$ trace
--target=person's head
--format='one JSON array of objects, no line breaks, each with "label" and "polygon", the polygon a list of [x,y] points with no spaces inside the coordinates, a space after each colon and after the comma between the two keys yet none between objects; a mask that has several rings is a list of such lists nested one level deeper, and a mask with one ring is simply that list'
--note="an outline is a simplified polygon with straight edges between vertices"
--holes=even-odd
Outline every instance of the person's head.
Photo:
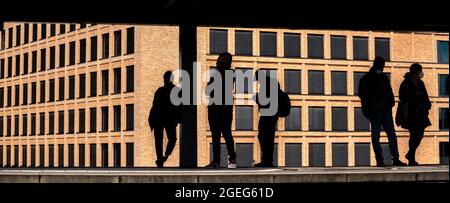
[{"label": "person's head", "polygon": [[415,63],[410,66],[409,71],[412,76],[416,76],[418,78],[422,78],[424,74],[423,75],[422,67],[419,63]]},{"label": "person's head", "polygon": [[232,55],[230,53],[226,52],[220,54],[217,60],[216,65],[219,70],[226,70],[231,68],[232,59]]},{"label": "person's head", "polygon": [[173,75],[172,72],[173,71],[166,71],[164,74],[163,79],[164,77],[164,84],[167,84],[172,83],[171,79]]},{"label": "person's head", "polygon": [[385,60],[381,57],[376,57],[373,63],[373,67],[377,73],[379,73],[383,72],[385,65]]}]

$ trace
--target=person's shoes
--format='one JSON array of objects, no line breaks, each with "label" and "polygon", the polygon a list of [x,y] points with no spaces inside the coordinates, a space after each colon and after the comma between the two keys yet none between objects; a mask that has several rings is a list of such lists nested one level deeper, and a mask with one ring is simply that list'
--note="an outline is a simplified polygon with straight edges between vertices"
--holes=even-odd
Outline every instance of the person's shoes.
[{"label": "person's shoes", "polygon": [[419,166],[419,163],[414,160],[409,160],[408,165],[411,166]]},{"label": "person's shoes", "polygon": [[379,167],[385,167],[385,165],[383,161],[377,161],[377,162],[376,166]]},{"label": "person's shoes", "polygon": [[156,164],[158,168],[163,168],[164,161],[163,163],[163,161],[158,159],[158,160],[155,161]]},{"label": "person's shoes", "polygon": [[254,164],[254,167],[273,167],[273,163],[263,162],[258,163]]},{"label": "person's shoes", "polygon": [[236,169],[237,168],[236,161],[235,160],[231,160],[230,162],[229,160],[228,167],[230,169]]},{"label": "person's shoes", "polygon": [[407,164],[402,162],[403,161],[398,160],[394,160],[393,162],[393,166],[407,166]]},{"label": "person's shoes", "polygon": [[215,169],[221,168],[220,167],[220,163],[217,163],[213,161],[214,162],[212,162],[206,166],[206,168]]}]

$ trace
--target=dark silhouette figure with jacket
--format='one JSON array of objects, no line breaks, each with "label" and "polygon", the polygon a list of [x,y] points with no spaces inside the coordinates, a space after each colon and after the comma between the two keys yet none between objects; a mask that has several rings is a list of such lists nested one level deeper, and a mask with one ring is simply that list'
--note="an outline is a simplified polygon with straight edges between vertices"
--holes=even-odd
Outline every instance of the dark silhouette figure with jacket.
[{"label": "dark silhouette figure with jacket", "polygon": [[408,159],[408,164],[414,166],[419,165],[415,158],[416,151],[424,135],[425,128],[431,125],[431,123],[428,117],[431,104],[424,82],[420,79],[423,77],[422,66],[417,63],[410,65],[410,71],[404,75],[404,79],[400,87],[399,93],[400,101],[397,112],[396,119],[396,124],[401,127],[409,130],[410,134],[409,145],[409,150],[405,157]]},{"label": "dark silhouette figure with jacket", "polygon": [[405,164],[399,160],[399,156],[397,140],[392,114],[392,109],[395,104],[393,92],[387,75],[383,72],[385,64],[385,60],[380,57],[376,57],[373,63],[373,66],[368,73],[361,77],[358,92],[359,97],[361,100],[362,110],[365,117],[369,119],[371,124],[371,129],[372,145],[375,152],[375,155],[378,167],[383,167],[384,165],[382,153],[382,148],[380,142],[380,138],[381,126],[383,126],[388,138],[390,151],[392,156],[393,165],[398,166],[404,166]]},{"label": "dark silhouette figure with jacket", "polygon": [[[164,73],[164,86],[158,88],[154,95],[153,105],[151,109],[148,121],[152,131],[154,130],[155,143],[155,147],[157,156],[156,164],[159,168],[163,167],[164,163],[168,158],[171,154],[175,146],[177,140],[176,133],[176,128],[178,124],[181,120],[181,112],[178,106],[173,105],[170,99],[170,93],[174,88],[178,88],[171,81],[171,77],[173,77],[171,70]],[[165,152],[163,156],[163,135],[164,129],[165,129],[168,140]]]},{"label": "dark silhouette figure with jacket", "polygon": [[[259,70],[256,75],[256,78],[260,85],[259,93],[255,96],[256,104],[257,102],[260,114],[258,126],[258,139],[260,146],[262,155],[261,158],[261,162],[254,165],[256,167],[273,167],[274,142],[277,122],[279,118],[278,114],[270,115],[264,115],[260,112],[264,109],[268,109],[271,105],[275,105],[270,103],[263,105],[258,98],[259,98],[259,94],[265,94],[267,98],[270,98],[272,93],[270,90],[270,84],[276,84],[277,86],[275,94],[278,94],[278,91],[281,91],[280,86],[277,80],[269,76],[269,70],[262,70],[264,71]],[[264,85],[259,78],[260,76],[266,77]]]},{"label": "dark silhouette figure with jacket", "polygon": [[[216,64],[218,73],[221,77],[221,84],[222,82],[221,91],[222,95],[220,104],[213,103],[208,106],[208,119],[212,136],[213,157],[213,161],[205,167],[210,168],[220,168],[220,155],[221,151],[220,148],[221,138],[221,134],[224,137],[228,153],[228,168],[236,168],[236,154],[234,145],[234,141],[231,130],[233,115],[233,103],[229,104],[226,104],[226,98],[228,97],[232,99],[233,88],[225,88],[226,84],[225,72],[231,70],[232,58],[232,54],[226,52],[219,55]],[[212,85],[215,79],[211,78],[207,85]],[[214,90],[209,93],[210,98],[214,98]]]}]

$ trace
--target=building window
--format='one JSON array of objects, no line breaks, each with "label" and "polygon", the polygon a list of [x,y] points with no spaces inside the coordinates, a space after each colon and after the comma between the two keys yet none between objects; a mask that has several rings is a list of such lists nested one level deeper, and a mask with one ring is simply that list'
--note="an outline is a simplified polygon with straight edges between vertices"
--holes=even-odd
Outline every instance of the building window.
[{"label": "building window", "polygon": [[109,58],[109,34],[107,33],[102,35],[102,59]]},{"label": "building window", "polygon": [[69,43],[69,65],[75,65],[75,51],[76,47],[75,45],[75,41],[73,41]]},{"label": "building window", "polygon": [[54,24],[50,24],[50,37],[52,37],[56,35],[56,25]]},{"label": "building window", "polygon": [[444,164],[448,165],[449,163],[449,142],[440,142],[439,145],[440,164],[444,165]]},{"label": "building window", "polygon": [[[237,159],[237,166],[240,167],[250,167],[252,166],[254,161],[253,154],[253,143],[237,143],[236,146],[236,153],[239,154],[239,159]],[[225,163],[221,163],[222,167],[224,165],[226,165],[226,157],[225,159],[221,158],[221,160],[225,160]],[[227,153],[224,153],[225,150],[220,154],[225,154],[225,157]],[[224,149],[226,149],[225,145],[224,148]]]},{"label": "building window", "polygon": [[14,136],[19,136],[19,125],[20,127],[19,119],[20,121],[19,115],[15,115],[14,118]]},{"label": "building window", "polygon": [[346,48],[346,36],[331,36],[331,58],[334,59],[344,59],[348,58],[346,56],[347,49]]},{"label": "building window", "polygon": [[30,167],[35,167],[36,165],[36,147],[35,145],[31,145],[30,148],[31,153],[30,158]]},{"label": "building window", "polygon": [[40,81],[40,103],[45,103],[45,95],[46,97],[45,92],[45,80],[41,80],[43,81]]},{"label": "building window", "polygon": [[3,149],[3,145],[0,145],[0,168],[4,167],[3,162],[3,154],[4,156]]},{"label": "building window", "polygon": [[308,112],[309,118],[309,130],[312,131],[324,131],[324,107],[309,107],[309,114]]},{"label": "building window", "polygon": [[36,115],[37,114],[33,113],[31,115],[31,124],[29,125],[31,125],[30,129],[31,128],[30,136],[32,136],[36,135]]},{"label": "building window", "polygon": [[93,97],[97,96],[97,72],[91,72],[90,75],[90,97]]},{"label": "building window", "polygon": [[311,70],[309,71],[308,72],[308,94],[315,95],[324,95],[324,71],[319,71]]},{"label": "building window", "polygon": [[54,69],[56,65],[55,64],[55,47],[53,46],[54,47],[50,47],[50,60],[49,69]]},{"label": "building window", "polygon": [[116,167],[117,168],[121,166],[121,144],[119,143],[115,143],[113,144],[114,152],[114,167]]},{"label": "building window", "polygon": [[108,130],[108,108],[106,105],[105,107],[101,107],[102,119],[102,132],[107,132]]},{"label": "building window", "polygon": [[5,77],[5,59],[0,59],[0,79],[4,79]]},{"label": "building window", "polygon": [[78,144],[79,150],[78,149],[79,155],[79,167],[81,168],[85,167],[85,144]]},{"label": "building window", "polygon": [[87,25],[83,23],[81,24],[80,25],[79,29],[83,29],[87,27]]},{"label": "building window", "polygon": [[325,165],[325,144],[323,143],[310,143],[309,146],[309,166],[314,167],[324,167]]},{"label": "building window", "polygon": [[80,63],[85,63],[86,61],[86,39],[82,39],[81,41],[80,39],[79,55],[79,63],[82,64]]},{"label": "building window", "polygon": [[74,144],[69,144],[68,147],[68,167],[74,167]]},{"label": "building window", "polygon": [[12,76],[12,72],[13,72],[12,68],[13,62],[12,57],[8,57],[8,78],[11,78]]},{"label": "building window", "polygon": [[28,124],[27,126],[28,122],[28,116],[27,114],[23,114],[22,117],[22,136],[27,136],[27,130]]},{"label": "building window", "polygon": [[59,101],[63,101],[64,100],[65,84],[64,77],[60,77],[59,80],[59,90],[58,99]]},{"label": "building window", "polygon": [[113,93],[116,94],[120,94],[121,92],[121,68],[114,68],[114,88]]},{"label": "building window", "polygon": [[45,145],[41,144],[40,146],[39,144],[39,165],[40,167],[44,167],[45,165]]},{"label": "building window", "polygon": [[28,69],[28,64],[29,66],[28,61],[29,54],[28,53],[24,53],[23,58],[23,74],[21,75],[27,75],[29,70]]},{"label": "building window", "polygon": [[11,147],[12,146],[8,145],[6,147],[6,167],[11,167]]},{"label": "building window", "polygon": [[345,107],[332,107],[332,131],[347,131],[347,108]]},{"label": "building window", "polygon": [[79,116],[78,121],[79,125],[79,129],[78,133],[85,133],[85,109],[79,109]]},{"label": "building window", "polygon": [[46,69],[46,49],[44,48],[45,49],[41,49],[40,52],[40,71],[45,71]]},{"label": "building window", "polygon": [[48,145],[48,149],[49,151],[48,155],[49,167],[54,167],[54,161],[55,163],[54,156],[54,146],[55,145],[52,144]]},{"label": "building window", "polygon": [[355,107],[354,110],[354,127],[355,131],[369,131],[370,129],[369,125],[369,121],[363,114],[361,107]]},{"label": "building window", "polygon": [[11,123],[11,116],[7,116],[7,130],[6,137],[11,137],[12,132],[11,131],[11,126],[12,128]]},{"label": "building window", "polygon": [[15,106],[19,106],[20,102],[20,85],[15,85]]},{"label": "building window", "polygon": [[252,42],[252,36],[253,32],[251,31],[235,31],[235,54],[238,55],[250,56],[253,55],[252,49],[253,47]]},{"label": "building window", "polygon": [[33,51],[32,54],[32,68],[31,73],[36,73],[37,71],[37,51]]},{"label": "building window", "polygon": [[79,77],[79,98],[85,98],[86,96],[86,74],[80,74]]},{"label": "building window", "polygon": [[64,134],[64,111],[58,111],[58,134]]},{"label": "building window", "polygon": [[60,44],[59,47],[59,66],[60,68],[65,66],[65,44]]},{"label": "building window", "polygon": [[40,127],[39,131],[39,135],[44,135],[45,133],[45,114],[46,113],[43,112],[39,113],[39,126],[40,124],[39,129]]},{"label": "building window", "polygon": [[331,71],[331,80],[332,78],[331,91],[332,95],[347,95],[347,72],[339,71]]},{"label": "building window", "polygon": [[332,146],[332,166],[337,167],[341,167],[348,166],[348,144],[346,143],[333,143]]},{"label": "building window", "polygon": [[236,126],[236,130],[246,130],[250,131],[253,130],[253,106],[236,106],[236,120],[235,124]]},{"label": "building window", "polygon": [[381,57],[387,61],[390,61],[390,39],[388,38],[375,38],[375,56],[377,57]]},{"label": "building window", "polygon": [[317,35],[309,34],[307,35],[308,45],[308,58],[324,58],[324,46],[323,35]]},{"label": "building window", "polygon": [[68,100],[71,100],[75,98],[75,76],[69,76],[69,91]]},{"label": "building window", "polygon": [[45,39],[47,34],[47,31],[46,33],[47,29],[47,25],[45,24],[41,24],[41,39]]},{"label": "building window", "polygon": [[448,41],[439,41],[437,42],[438,48],[437,52],[438,58],[438,63],[444,64],[448,64],[449,62],[449,52],[448,54],[449,49],[448,45]]},{"label": "building window", "polygon": [[127,76],[126,80],[127,78],[126,85],[126,92],[134,92],[134,67],[132,64],[131,66],[127,66],[126,69],[127,69],[126,72],[127,75],[126,78]]},{"label": "building window", "polygon": [[69,110],[68,113],[69,113],[68,128],[68,132],[66,133],[71,134],[75,133],[74,132],[75,120],[75,114],[74,110]]},{"label": "building window", "polygon": [[58,144],[58,167],[64,167],[64,144]]},{"label": "building window", "polygon": [[76,30],[76,24],[70,24],[69,27],[69,32],[72,32]]},{"label": "building window", "polygon": [[277,55],[277,33],[271,32],[261,32],[260,35],[260,56],[276,57]]},{"label": "building window", "polygon": [[366,73],[362,72],[354,72],[353,75],[353,79],[354,79],[353,83],[354,93],[353,93],[355,96],[358,95],[358,92],[360,80]]},{"label": "building window", "polygon": [[5,95],[4,88],[2,87],[0,87],[0,108],[3,108],[4,106],[4,93]]},{"label": "building window", "polygon": [[114,32],[114,56],[120,56],[121,54],[121,43],[122,39],[121,30],[119,30]]},{"label": "building window", "polygon": [[19,167],[19,145],[14,145],[14,166],[12,166],[16,168]]},{"label": "building window", "polygon": [[354,155],[355,159],[355,166],[369,166],[370,164],[370,143],[355,143]]},{"label": "building window", "polygon": [[368,37],[353,37],[353,59],[356,60],[368,60]]},{"label": "building window", "polygon": [[96,112],[96,108],[94,107],[95,108],[90,108],[90,133],[95,133],[97,131],[96,128],[97,119]]},{"label": "building window", "polygon": [[300,34],[292,33],[284,33],[284,57],[293,58],[300,58],[301,56],[301,36]]},{"label": "building window", "polygon": [[49,82],[49,102],[54,102],[55,100],[55,79],[50,79]]},{"label": "building window", "polygon": [[21,42],[21,25],[17,25],[16,28],[16,46],[20,46]]},{"label": "building window", "polygon": [[448,120],[449,112],[449,108],[439,108],[439,130],[448,130],[448,126],[449,122]]},{"label": "building window", "polygon": [[102,167],[106,168],[106,166],[107,168],[109,164],[108,161],[108,144],[106,143],[102,143],[101,146],[102,154],[101,152],[102,162]]},{"label": "building window", "polygon": [[126,167],[134,167],[134,143],[126,143]]},{"label": "building window", "polygon": [[0,32],[1,38],[0,45],[1,43],[0,48],[0,50],[4,50],[5,48],[5,37],[6,33],[5,30],[1,30]]},{"label": "building window", "polygon": [[20,76],[20,55],[16,55],[15,58],[15,76]]},{"label": "building window", "polygon": [[60,27],[59,34],[64,34],[66,31],[66,25],[64,24],[60,24]]},{"label": "building window", "polygon": [[28,103],[28,84],[23,84],[23,92],[22,105],[27,105]]},{"label": "building window", "polygon": [[54,112],[49,112],[49,125],[48,134],[50,135],[54,135],[55,131],[54,128],[55,130],[55,117]]},{"label": "building window", "polygon": [[8,49],[13,47],[13,29],[12,27],[8,29]]},{"label": "building window", "polygon": [[449,81],[448,74],[439,74],[438,77],[438,85],[439,97],[448,97],[449,95]]},{"label": "building window", "polygon": [[96,151],[96,144],[90,144],[90,167],[95,167],[97,166]]},{"label": "building window", "polygon": [[38,31],[38,26],[35,22],[33,25],[32,42],[33,40],[33,42],[37,41]]},{"label": "building window", "polygon": [[246,68],[236,68],[236,72],[235,70],[236,76],[236,93],[241,93],[245,94],[252,93],[253,91],[252,82],[254,81],[252,80],[253,76],[252,69]]},{"label": "building window", "polygon": [[285,70],[284,73],[285,84],[285,89],[286,93],[291,94],[301,94],[301,71],[297,70]]},{"label": "building window", "polygon": [[90,61],[96,61],[97,59],[97,36],[94,36],[90,38],[91,45],[90,50],[91,50],[90,53],[91,51],[90,55],[91,53]]},{"label": "building window", "polygon": [[102,73],[102,96],[107,96],[109,92],[109,71],[107,70],[103,70]]},{"label": "building window", "polygon": [[9,86],[7,88],[7,95],[8,93],[7,98],[7,107],[11,107],[12,103],[12,88],[13,87]]},{"label": "building window", "polygon": [[135,28],[133,27],[129,27],[131,28],[127,28],[127,54],[133,54],[134,52],[134,32]]},{"label": "building window", "polygon": [[228,48],[228,31],[226,30],[211,29],[210,32],[210,54],[219,54],[225,52],[227,52]]},{"label": "building window", "polygon": [[300,143],[286,143],[285,146],[285,166],[288,167],[301,167],[302,165],[302,144]]},{"label": "building window", "polygon": [[126,107],[126,130],[128,131],[130,131],[134,130],[134,104],[127,104]]},{"label": "building window", "polygon": [[120,126],[121,124],[121,106],[119,105],[115,105],[114,107],[113,105],[114,117],[114,126],[113,131],[115,132],[119,132],[121,128]]},{"label": "building window", "polygon": [[[0,116],[0,137],[4,137],[4,117],[2,116]],[[0,153],[2,152],[0,149]],[[2,164],[1,160],[0,163],[1,164]],[[0,158],[2,158],[1,155]]]},{"label": "building window", "polygon": [[288,131],[300,131],[301,129],[301,107],[293,107],[295,106],[291,107],[290,113],[285,119],[285,130]]}]

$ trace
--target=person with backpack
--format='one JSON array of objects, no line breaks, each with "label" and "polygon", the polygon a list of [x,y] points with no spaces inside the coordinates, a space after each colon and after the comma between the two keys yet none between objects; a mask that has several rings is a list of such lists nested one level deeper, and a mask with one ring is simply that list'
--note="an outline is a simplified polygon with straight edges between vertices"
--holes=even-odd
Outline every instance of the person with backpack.
[{"label": "person with backpack", "polygon": [[[285,117],[289,115],[290,107],[290,100],[287,94],[281,90],[279,83],[277,80],[269,75],[269,71],[263,70],[264,71],[259,70],[256,75],[256,80],[260,83],[260,88],[259,93],[255,96],[255,100],[258,105],[258,107],[260,114],[258,128],[258,138],[262,154],[261,158],[261,162],[253,165],[256,167],[274,167],[273,161],[274,145],[275,134],[277,122],[280,117]],[[275,103],[268,102],[267,104],[262,104],[259,98],[260,94],[264,94],[267,98],[271,98],[271,94],[272,94],[270,86],[275,84],[278,87],[274,88],[276,90],[275,94],[277,94],[277,99]],[[262,111],[270,108],[270,105],[276,105],[277,111],[272,115],[265,115]],[[265,77],[264,83],[258,78],[260,77]]]},{"label": "person with backpack", "polygon": [[[180,106],[176,106],[171,102],[170,98],[170,94],[172,90],[177,91],[173,89],[177,87],[172,83],[171,79],[173,75],[171,71],[167,71],[164,75],[164,86],[158,88],[155,93],[153,103],[148,120],[152,132],[154,129],[155,145],[156,153],[157,157],[156,164],[158,168],[162,168],[164,164],[168,158],[171,154],[176,144],[177,138],[176,133],[176,129],[177,125],[181,122],[181,113]],[[166,135],[168,140],[165,152],[163,156],[163,133],[164,129],[166,131]]]},{"label": "person with backpack", "polygon": [[392,109],[395,104],[393,92],[387,75],[383,72],[385,65],[385,60],[381,57],[376,57],[370,70],[360,80],[358,95],[361,100],[362,109],[364,116],[370,120],[371,126],[372,145],[375,153],[376,162],[378,167],[382,167],[385,165],[383,160],[382,149],[380,142],[380,138],[381,126],[383,126],[388,138],[390,150],[392,157],[392,164],[395,166],[403,166],[407,165],[399,160],[399,156],[396,132],[395,132],[392,114]]}]

